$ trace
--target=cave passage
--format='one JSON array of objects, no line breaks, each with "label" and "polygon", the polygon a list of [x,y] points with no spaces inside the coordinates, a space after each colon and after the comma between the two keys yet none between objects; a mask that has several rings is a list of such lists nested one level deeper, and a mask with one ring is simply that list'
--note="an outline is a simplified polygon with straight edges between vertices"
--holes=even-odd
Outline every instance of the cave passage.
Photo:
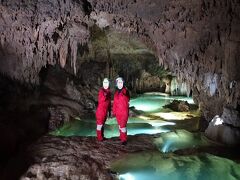
[{"label": "cave passage", "polygon": [[[171,102],[175,99],[188,101],[188,102],[193,104],[193,100],[189,97],[179,96],[168,96],[149,94],[144,94],[130,100],[130,115],[127,127],[128,129],[128,135],[145,134],[155,134],[164,132],[168,132],[181,127],[189,130],[193,130],[198,127],[198,123],[199,113],[197,109],[192,111],[186,112],[176,112],[172,110],[163,107]],[[89,117],[85,118],[75,118],[74,120],[67,123],[62,127],[58,129],[51,133],[51,134],[59,136],[95,136],[96,122],[95,117]],[[115,118],[108,118],[105,127],[104,131],[106,138],[116,137],[119,135],[117,122]]]},{"label": "cave passage", "polygon": [[[198,109],[194,109],[186,112],[177,112],[164,106],[167,105],[175,100],[179,100],[188,102],[190,104],[194,105],[192,98],[188,97],[180,96],[170,96],[166,94],[160,93],[146,93],[130,100],[130,115],[127,127],[128,135],[147,134],[158,134],[162,133],[159,138],[156,138],[154,142],[161,152],[165,152],[174,151],[180,149],[188,148],[200,145],[209,145],[208,141],[199,133],[190,133],[198,130],[199,117],[200,115]],[[64,126],[50,133],[53,135],[60,136],[96,136],[96,123],[94,117],[90,117],[86,118],[76,118],[69,122],[64,124]],[[104,129],[104,133],[106,138],[119,137],[118,126],[115,118],[108,118]]]},{"label": "cave passage", "polygon": [[[0,0],[0,166],[0,179],[19,179],[23,180],[52,179],[89,179],[110,180],[114,179],[127,180],[179,180],[183,179],[198,180],[206,179],[231,180],[240,179],[240,75],[239,71],[240,43],[240,0],[213,1],[209,0],[198,1],[154,0],[53,0]],[[116,80],[121,76],[130,95],[129,119],[127,126],[128,140],[123,142],[118,141],[119,131],[126,132],[124,127],[119,128],[115,117],[109,116],[104,127],[106,140],[98,141],[96,137],[96,122],[95,115],[99,99],[98,95],[103,84],[103,79],[108,78],[110,82],[111,101],[116,90]]]},{"label": "cave passage", "polygon": [[[117,173],[120,180],[137,180],[180,179],[214,179],[218,178],[223,180],[228,179],[236,179],[240,178],[240,165],[228,159],[212,155],[207,153],[203,153],[198,155],[191,155],[191,153],[183,155],[173,154],[171,153],[181,150],[203,147],[217,146],[215,143],[209,140],[199,132],[195,132],[198,130],[199,116],[198,108],[187,112],[177,112],[165,107],[170,103],[176,100],[186,101],[190,104],[194,104],[191,97],[177,96],[168,96],[162,93],[146,93],[130,100],[130,116],[127,127],[128,129],[128,135],[147,134],[157,134],[153,143],[157,146],[159,151],[144,151],[137,153],[129,153],[111,162],[111,170]],[[95,136],[95,127],[96,129],[95,118],[90,117],[85,119],[76,118],[76,119],[66,124],[61,128],[51,133],[52,134],[58,136]],[[105,135],[107,138],[118,137],[118,127],[115,118],[108,118],[105,127]]]}]

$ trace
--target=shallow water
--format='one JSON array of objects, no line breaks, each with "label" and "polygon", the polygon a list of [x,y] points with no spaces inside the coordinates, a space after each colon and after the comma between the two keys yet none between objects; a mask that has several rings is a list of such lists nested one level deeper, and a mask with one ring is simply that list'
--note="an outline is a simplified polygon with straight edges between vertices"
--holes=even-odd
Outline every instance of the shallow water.
[{"label": "shallow water", "polygon": [[112,167],[111,170],[119,173],[118,179],[123,180],[161,180],[159,179],[168,180],[227,180],[235,180],[240,179],[240,165],[230,160],[209,154],[205,154],[184,156],[175,155],[171,153],[165,154],[158,152],[140,152],[142,153],[129,154],[112,163]]},{"label": "shallow water", "polygon": [[209,146],[212,144],[200,133],[192,133],[188,131],[184,130],[176,130],[176,131],[162,134],[158,137],[154,139],[154,142],[160,151],[164,153],[169,152],[173,152],[180,149],[193,148],[200,146]]},{"label": "shallow water", "polygon": [[186,101],[191,104],[193,104],[194,103],[192,99],[193,98],[188,97],[178,96],[166,96],[156,95],[147,94],[140,96],[131,100],[130,103],[130,107],[133,106],[138,110],[141,110],[145,112],[157,112],[161,111],[163,106],[167,104],[168,104],[175,99],[178,100]]},{"label": "shallow water", "polygon": [[[130,106],[135,108],[140,113],[134,117],[130,117],[127,125],[128,135],[145,134],[158,134],[153,140],[159,151],[155,152],[149,151],[139,153],[129,154],[113,162],[111,166],[111,170],[117,172],[119,180],[157,180],[161,179],[166,180],[180,180],[184,179],[195,180],[215,180],[240,179],[240,165],[230,160],[205,153],[198,155],[191,155],[181,156],[171,153],[179,149],[194,148],[202,146],[211,146],[212,144],[200,133],[193,133],[189,131],[196,131],[198,127],[199,112],[173,112],[170,110],[163,109],[163,106],[169,103],[175,99],[187,101],[192,104],[193,102],[191,98],[166,96],[155,94],[146,94],[130,100]],[[88,118],[82,119],[76,118],[76,120],[66,124],[61,128],[53,132],[51,134],[62,136],[95,136],[96,123],[94,118]],[[117,122],[115,118],[108,118],[105,127],[105,137],[109,138],[118,136],[119,135]]]},{"label": "shallow water", "polygon": [[[140,110],[142,114],[140,114],[137,116],[129,118],[127,127],[128,135],[145,134],[156,134],[164,132],[170,132],[172,127],[176,125],[176,123],[171,121],[178,120],[182,120],[189,117],[187,116],[192,113],[181,112],[183,113],[177,112],[158,112],[163,109],[162,107],[175,99],[179,99],[188,101],[193,103],[191,98],[173,96],[149,95],[143,95],[136,98],[130,100],[130,107],[135,107],[135,109]],[[59,136],[96,136],[96,131],[95,133],[96,125],[95,118],[88,118],[82,119],[76,118],[76,119],[66,124],[61,128],[51,133],[51,134]],[[105,136],[108,138],[115,137],[119,135],[118,126],[115,118],[108,118],[104,129],[105,131]]]}]

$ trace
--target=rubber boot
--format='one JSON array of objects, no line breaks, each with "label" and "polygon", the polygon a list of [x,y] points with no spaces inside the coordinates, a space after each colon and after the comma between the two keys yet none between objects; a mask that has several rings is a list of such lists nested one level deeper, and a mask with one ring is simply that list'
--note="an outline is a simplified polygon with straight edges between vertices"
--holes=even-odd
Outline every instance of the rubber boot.
[{"label": "rubber boot", "polygon": [[120,131],[120,139],[122,143],[127,141],[127,132],[124,132]]},{"label": "rubber boot", "polygon": [[122,133],[119,127],[119,139],[121,142],[121,133]]},{"label": "rubber boot", "polygon": [[97,138],[98,141],[103,141],[102,131],[100,130],[96,130]]}]

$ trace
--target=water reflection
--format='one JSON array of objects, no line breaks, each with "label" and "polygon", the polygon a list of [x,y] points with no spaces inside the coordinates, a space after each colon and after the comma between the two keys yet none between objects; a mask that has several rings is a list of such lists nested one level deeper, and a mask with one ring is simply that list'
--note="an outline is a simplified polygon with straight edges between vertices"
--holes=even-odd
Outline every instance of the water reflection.
[{"label": "water reflection", "polygon": [[130,106],[134,106],[137,110],[140,110],[146,112],[157,112],[161,111],[162,107],[167,104],[168,104],[175,99],[178,100],[186,101],[190,104],[192,104],[194,103],[192,98],[188,97],[176,96],[167,96],[153,95],[149,94],[151,95],[143,95],[133,99],[130,102]]},{"label": "water reflection", "polygon": [[[70,123],[66,123],[63,127],[51,133],[54,135],[63,136],[96,136],[96,131],[95,133],[96,126],[95,121],[89,120],[90,121],[85,120],[81,120],[79,121],[74,121]],[[163,126],[170,123],[162,123],[157,121],[152,123],[153,122],[144,122],[143,123],[141,119],[136,120],[136,123],[133,117],[132,119],[128,121],[133,121],[128,124],[128,135],[145,134],[156,134],[164,132],[168,132],[171,131],[167,128]],[[107,122],[104,129],[105,133],[105,137],[109,138],[114,137],[118,137],[119,135],[118,126],[116,122],[112,123],[110,119],[109,123]]]},{"label": "water reflection", "polygon": [[[174,99],[182,99],[187,101],[192,102],[191,98],[184,97],[153,95],[147,95],[143,95],[133,99],[130,102],[130,106],[134,106],[136,110],[137,109],[141,109],[141,114],[129,118],[128,124],[127,126],[129,135],[144,134],[156,134],[171,131],[173,127],[177,124],[171,120],[182,120],[188,117],[189,113],[183,112],[184,113],[176,112],[160,112],[163,106],[169,103]],[[96,126],[95,117],[87,118],[83,119],[77,118],[71,122],[67,123],[61,128],[51,133],[51,134],[59,136],[95,136],[95,132]],[[106,122],[105,131],[105,135],[107,138],[116,137],[119,135],[118,127],[115,118],[108,118]]]},{"label": "water reflection", "polygon": [[207,139],[200,133],[192,133],[185,130],[177,130],[177,131],[161,134],[162,135],[157,138],[155,138],[154,143],[156,144],[160,151],[164,152],[164,153],[168,152],[172,152],[179,149],[193,148],[199,146],[206,146],[211,145]]},{"label": "water reflection", "polygon": [[184,156],[179,156],[171,153],[165,154],[158,152],[141,152],[143,153],[138,153],[127,155],[116,161],[111,165],[111,170],[119,173],[119,179],[124,180],[129,180],[127,179],[136,180],[158,180],[162,179],[167,180],[200,180],[204,179],[208,180],[213,179],[224,180],[228,179],[229,180],[240,179],[240,165],[230,160],[209,154],[205,154]]},{"label": "water reflection", "polygon": [[[199,133],[191,133],[183,129],[191,130],[197,123],[192,120],[184,120],[189,117],[189,113],[170,112],[172,111],[164,112],[162,107],[178,97],[170,97],[155,95],[145,95],[131,100],[130,105],[143,112],[135,117],[130,117],[128,124],[128,135],[145,134],[158,134],[153,141],[160,151],[155,152],[145,152],[126,155],[112,163],[111,170],[116,172],[120,175],[117,177],[121,180],[157,180],[161,179],[168,180],[176,180],[187,179],[191,180],[214,179],[222,180],[231,179],[240,179],[240,165],[233,162],[233,161],[208,154],[181,156],[170,153],[180,149],[191,148],[199,146],[208,146],[209,142]],[[51,134],[62,136],[95,136],[95,131],[96,127],[95,118],[86,118],[84,119],[77,119],[66,124],[61,128]],[[115,118],[109,118],[106,123],[105,130],[105,136],[109,138],[118,136],[118,126]],[[187,98],[179,97],[177,99],[186,100],[190,103],[192,103],[192,98]],[[190,113],[191,117],[196,117],[199,115]]]}]

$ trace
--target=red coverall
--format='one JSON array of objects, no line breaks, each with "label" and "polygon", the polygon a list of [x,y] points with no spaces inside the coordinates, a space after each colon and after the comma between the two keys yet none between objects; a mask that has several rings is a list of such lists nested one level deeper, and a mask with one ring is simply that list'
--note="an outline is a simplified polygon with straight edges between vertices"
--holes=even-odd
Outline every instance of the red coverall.
[{"label": "red coverall", "polygon": [[111,93],[109,88],[107,89],[102,88],[99,90],[98,97],[98,104],[96,112],[97,129],[96,131],[97,135],[97,139],[100,141],[102,141],[104,138],[104,127],[103,127],[105,123],[107,116],[108,110],[110,110],[111,106]]},{"label": "red coverall", "polygon": [[113,113],[116,117],[119,127],[120,136],[120,140],[123,142],[126,142],[127,140],[127,131],[126,127],[128,119],[129,113],[129,100],[130,98],[128,90],[124,87],[120,90],[117,90],[114,95],[113,108]]}]

